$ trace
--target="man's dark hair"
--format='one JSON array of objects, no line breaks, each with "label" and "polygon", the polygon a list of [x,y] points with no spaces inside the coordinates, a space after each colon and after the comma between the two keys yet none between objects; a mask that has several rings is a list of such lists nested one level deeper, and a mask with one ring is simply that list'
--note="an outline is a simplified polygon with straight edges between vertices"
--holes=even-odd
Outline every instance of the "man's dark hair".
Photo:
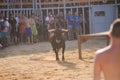
[{"label": "man's dark hair", "polygon": [[120,19],[118,19],[114,21],[111,26],[111,34],[113,37],[120,38]]}]

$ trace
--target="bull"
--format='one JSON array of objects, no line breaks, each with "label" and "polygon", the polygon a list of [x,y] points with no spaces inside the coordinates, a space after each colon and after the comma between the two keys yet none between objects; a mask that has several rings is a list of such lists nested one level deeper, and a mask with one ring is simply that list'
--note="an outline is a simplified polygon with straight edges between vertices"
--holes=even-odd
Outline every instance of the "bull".
[{"label": "bull", "polygon": [[50,35],[49,40],[53,49],[53,51],[54,51],[56,56],[56,60],[59,61],[59,58],[58,53],[61,48],[62,48],[62,61],[66,60],[65,59],[64,57],[65,45],[65,38],[64,33],[69,31],[66,29],[51,29],[47,31],[51,34]]}]

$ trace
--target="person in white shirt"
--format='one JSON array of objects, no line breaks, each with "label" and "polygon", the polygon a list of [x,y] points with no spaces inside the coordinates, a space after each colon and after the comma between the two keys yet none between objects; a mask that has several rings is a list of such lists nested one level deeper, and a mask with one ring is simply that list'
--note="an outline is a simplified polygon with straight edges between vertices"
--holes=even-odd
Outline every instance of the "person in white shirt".
[{"label": "person in white shirt", "polygon": [[4,28],[2,32],[5,45],[4,43],[4,45],[6,48],[9,44],[9,39],[8,41],[9,37],[10,25],[8,21],[8,18],[5,18],[4,23]]}]

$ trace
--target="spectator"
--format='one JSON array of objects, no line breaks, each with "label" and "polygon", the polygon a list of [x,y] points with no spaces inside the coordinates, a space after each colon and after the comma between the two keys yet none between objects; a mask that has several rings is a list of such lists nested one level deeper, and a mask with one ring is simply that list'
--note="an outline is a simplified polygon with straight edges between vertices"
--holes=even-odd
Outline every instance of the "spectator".
[{"label": "spectator", "polygon": [[0,44],[3,45],[4,45],[3,34],[3,32],[2,32],[4,29],[4,22],[3,15],[4,14],[0,13]]},{"label": "spectator", "polygon": [[74,24],[74,31],[76,36],[75,36],[76,38],[78,34],[79,36],[82,32],[81,24],[80,23],[81,19],[77,12],[76,11],[73,18]]},{"label": "spectator", "polygon": [[[20,19],[19,19],[20,17],[19,18],[17,14],[15,15],[15,19],[17,23],[16,23],[16,32],[17,32],[17,43],[19,43],[19,39],[21,38],[19,37],[19,21]],[[20,16],[20,15],[19,15]]]},{"label": "spectator", "polygon": [[33,13],[30,18],[30,24],[32,31],[33,39],[35,43],[37,40],[38,31],[37,30],[35,20],[35,15]]},{"label": "spectator", "polygon": [[50,26],[49,21],[49,20],[51,13],[50,14],[49,12],[47,17],[46,15],[45,22],[47,26],[47,28],[48,30]]},{"label": "spectator", "polygon": [[10,25],[8,21],[8,18],[5,18],[4,23],[4,29],[2,31],[3,35],[2,35],[4,43],[4,47],[7,47],[9,44],[9,38],[10,40],[9,35],[10,29]]},{"label": "spectator", "polygon": [[65,26],[66,21],[65,21],[63,12],[61,11],[59,15],[59,23],[61,27],[62,28],[66,28],[66,24]]},{"label": "spectator", "polygon": [[19,25],[18,29],[19,35],[20,40],[19,40],[22,45],[25,41],[25,33],[26,25],[25,20],[25,16],[23,15],[19,20]]},{"label": "spectator", "polygon": [[35,20],[38,33],[38,36],[37,37],[40,42],[41,40],[42,42],[43,38],[42,34],[43,36],[42,31],[42,19],[41,21],[40,16],[36,16],[36,19]]},{"label": "spectator", "polygon": [[55,28],[55,20],[53,15],[50,15],[49,20],[48,22],[50,26],[49,25],[49,29],[51,29]]},{"label": "spectator", "polygon": [[10,32],[11,40],[15,45],[17,42],[17,33],[16,29],[17,31],[16,24],[17,23],[13,15],[11,15],[9,21],[11,27],[10,28]]},{"label": "spectator", "polygon": [[26,28],[25,32],[27,37],[27,44],[33,44],[33,39],[32,30],[30,24],[30,15],[27,19],[27,17],[25,18]]}]

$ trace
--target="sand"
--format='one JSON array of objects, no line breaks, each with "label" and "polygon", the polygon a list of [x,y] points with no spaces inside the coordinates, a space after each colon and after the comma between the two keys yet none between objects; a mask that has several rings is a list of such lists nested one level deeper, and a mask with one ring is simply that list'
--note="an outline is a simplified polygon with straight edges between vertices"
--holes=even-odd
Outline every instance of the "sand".
[{"label": "sand", "polygon": [[17,45],[11,46],[3,50],[0,50],[0,80],[92,80],[93,78],[93,65],[94,61],[95,51],[106,46],[105,39],[103,38],[92,39],[82,44],[82,53],[83,60],[79,60],[78,57],[78,45],[77,40],[67,41],[66,42],[65,60],[64,63],[61,59],[61,52],[60,50],[59,55],[60,61],[56,61],[54,52],[51,50],[51,46],[49,42],[41,42],[31,45]]}]

